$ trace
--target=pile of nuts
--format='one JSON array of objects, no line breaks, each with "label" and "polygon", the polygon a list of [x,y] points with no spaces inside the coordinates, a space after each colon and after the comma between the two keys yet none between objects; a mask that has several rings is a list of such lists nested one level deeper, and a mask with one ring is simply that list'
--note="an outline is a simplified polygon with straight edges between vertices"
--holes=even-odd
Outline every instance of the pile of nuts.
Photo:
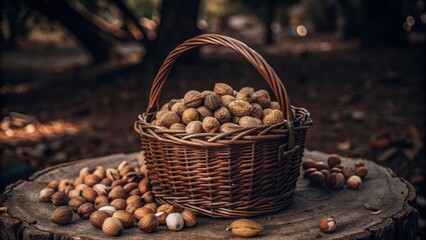
[{"label": "pile of nuts", "polygon": [[199,92],[194,90],[188,91],[182,99],[172,99],[161,107],[160,111],[157,112],[151,124],[172,130],[184,131],[189,134],[202,133],[202,132],[211,133],[223,133],[245,128],[255,127],[265,125],[270,125],[283,122],[284,116],[277,101],[272,101],[268,92],[264,89],[256,91],[250,87],[245,87],[237,92],[229,85],[222,83],[216,83],[214,87],[214,91],[207,91]]},{"label": "pile of nuts", "polygon": [[360,160],[355,161],[354,168],[355,166],[355,170],[350,167],[341,165],[341,160],[339,156],[333,154],[328,157],[327,163],[310,159],[309,159],[302,162],[302,167],[304,171],[304,177],[309,179],[310,184],[313,186],[322,186],[324,182],[328,188],[335,190],[343,188],[345,184],[352,189],[357,189],[360,187],[362,180],[367,176],[368,170],[366,169],[364,161]]},{"label": "pile of nuts", "polygon": [[151,233],[157,231],[159,225],[166,225],[168,229],[178,231],[186,227],[194,227],[197,222],[197,217],[192,211],[188,210],[178,211],[173,205],[167,204],[160,205],[156,203],[156,199],[148,179],[146,165],[138,166],[132,166],[128,161],[124,161],[116,168],[110,168],[106,169],[102,166],[98,166],[91,168],[86,167],[80,170],[79,176],[74,179],[51,180],[46,187],[39,192],[39,200],[45,202],[50,202],[56,206],[58,206],[51,216],[51,221],[56,224],[61,225],[66,225],[72,222],[73,213],[78,214],[81,219],[87,219],[96,228],[101,229],[105,234],[113,236],[121,235],[123,232],[123,228],[132,228],[136,222],[139,229],[146,233]]}]

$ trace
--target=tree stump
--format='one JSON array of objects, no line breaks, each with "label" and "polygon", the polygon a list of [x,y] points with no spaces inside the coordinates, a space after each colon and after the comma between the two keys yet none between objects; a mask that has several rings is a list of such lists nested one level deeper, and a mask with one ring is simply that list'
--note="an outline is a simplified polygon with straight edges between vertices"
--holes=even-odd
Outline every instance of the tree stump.
[{"label": "tree stump", "polygon": [[[253,219],[263,225],[265,229],[257,238],[267,239],[416,239],[418,214],[415,208],[416,202],[416,194],[413,186],[403,179],[395,176],[391,171],[370,161],[365,161],[369,172],[359,190],[344,189],[332,191],[324,187],[310,187],[307,179],[299,178],[293,204],[277,213],[258,216]],[[7,187],[0,204],[7,207],[7,212],[0,213],[0,231],[2,239],[178,239],[226,239],[233,238],[233,234],[224,230],[234,219],[214,219],[207,217],[200,217],[196,228],[187,228],[178,232],[171,232],[162,225],[156,233],[148,234],[144,233],[137,228],[125,229],[123,236],[113,238],[103,234],[101,230],[93,228],[87,220],[81,220],[75,214],[71,224],[66,226],[59,226],[52,223],[49,218],[56,207],[50,203],[40,202],[38,198],[38,192],[45,187],[49,180],[67,178],[75,178],[83,167],[101,165],[108,167],[116,167],[122,160],[135,161],[136,153],[131,154],[120,154],[73,162],[51,167],[36,173],[27,181],[20,181]],[[317,227],[319,219],[333,215],[337,223],[337,232],[329,234],[322,233]],[[305,157],[323,161],[327,160],[328,154],[312,151],[305,151]],[[354,167],[354,159],[342,158],[342,165]],[[368,205],[375,207],[378,211],[367,209]]]}]

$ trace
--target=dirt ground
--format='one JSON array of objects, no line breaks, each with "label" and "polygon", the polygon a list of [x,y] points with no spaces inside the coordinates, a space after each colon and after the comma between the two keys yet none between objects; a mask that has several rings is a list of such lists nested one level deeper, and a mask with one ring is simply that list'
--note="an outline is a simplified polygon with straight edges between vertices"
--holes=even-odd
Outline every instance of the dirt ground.
[{"label": "dirt ground", "polygon": [[[342,42],[326,36],[307,40],[282,40],[271,46],[253,46],[270,64],[281,78],[289,93],[293,105],[304,107],[310,111],[314,124],[308,133],[306,145],[308,149],[340,154],[351,157],[371,159],[391,168],[399,175],[407,179],[415,185],[424,212],[426,191],[425,186],[425,155],[423,145],[425,133],[425,64],[424,47],[419,43],[397,49],[382,48],[378,49],[360,49],[358,42]],[[111,63],[95,66],[88,65],[89,57],[73,43],[62,44],[46,43],[24,43],[19,51],[4,51],[2,58],[1,116],[4,127],[0,132],[1,154],[3,174],[9,174],[5,169],[12,171],[16,168],[40,169],[58,163],[114,153],[139,151],[138,136],[132,128],[137,115],[146,110],[149,91],[157,66],[150,67],[148,72],[141,72],[136,59],[123,63]],[[223,49],[204,48],[201,59],[194,64],[177,64],[164,87],[162,97],[163,103],[172,98],[180,98],[187,90],[194,89],[199,90],[212,89],[215,82],[225,82],[237,89],[246,86],[269,89],[261,78],[243,58]],[[14,118],[27,118],[33,127],[14,126],[7,132],[7,122]],[[10,112],[22,113],[26,116],[14,115],[10,116]],[[424,230],[425,221],[421,220],[420,224]]]}]

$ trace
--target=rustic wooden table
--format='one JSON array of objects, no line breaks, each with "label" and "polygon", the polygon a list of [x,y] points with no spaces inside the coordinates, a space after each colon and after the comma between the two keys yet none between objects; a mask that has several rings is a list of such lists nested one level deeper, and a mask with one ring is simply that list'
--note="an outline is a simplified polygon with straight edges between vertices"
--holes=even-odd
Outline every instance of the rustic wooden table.
[{"label": "rustic wooden table", "polygon": [[[395,176],[393,172],[370,161],[365,161],[369,172],[360,189],[354,190],[346,188],[336,191],[331,191],[325,188],[314,188],[308,185],[308,181],[300,177],[298,181],[293,204],[282,211],[253,218],[264,226],[265,230],[258,238],[269,239],[416,239],[418,214],[415,208],[416,200],[416,194],[414,188],[405,180]],[[2,239],[109,239],[101,230],[93,228],[87,220],[80,220],[76,214],[71,224],[66,226],[59,226],[51,223],[50,216],[55,208],[52,204],[38,201],[38,193],[51,179],[72,178],[78,175],[79,169],[86,166],[102,165],[106,167],[115,167],[123,160],[135,160],[136,154],[119,154],[63,164],[51,167],[36,173],[27,181],[20,181],[8,186],[0,201],[1,205],[7,207],[7,213],[0,213],[0,231]],[[109,237],[113,239],[226,239],[234,238],[230,232],[224,231],[233,219],[214,219],[206,217],[200,217],[197,227],[176,232],[171,232],[162,225],[156,233],[146,234],[136,228],[126,229],[121,237]],[[320,218],[333,215],[338,225],[337,232],[330,234],[324,234],[316,227]],[[324,161],[328,158],[326,154],[313,151],[305,151],[305,157]],[[343,158],[343,165],[353,166],[354,159]],[[365,208],[365,204],[376,207],[381,213],[374,212]]]}]

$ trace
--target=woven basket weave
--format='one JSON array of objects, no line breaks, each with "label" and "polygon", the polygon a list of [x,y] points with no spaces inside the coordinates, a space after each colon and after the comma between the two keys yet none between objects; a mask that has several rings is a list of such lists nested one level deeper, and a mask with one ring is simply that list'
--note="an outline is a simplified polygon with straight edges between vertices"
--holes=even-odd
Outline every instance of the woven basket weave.
[{"label": "woven basket weave", "polygon": [[[291,203],[297,180],[301,161],[303,154],[306,131],[312,123],[309,114],[306,109],[292,107],[285,88],[275,72],[261,56],[242,42],[225,36],[214,34],[205,34],[190,39],[178,46],[167,56],[155,78],[151,89],[148,110],[137,118],[134,129],[140,134],[142,149],[145,153],[145,157],[153,190],[157,197],[159,202],[166,203],[191,210],[197,213],[214,217],[238,218],[252,216],[277,211]],[[261,75],[271,88],[286,118],[283,123],[273,125],[240,129],[232,132],[222,133],[208,133],[188,134],[183,131],[163,129],[150,124],[158,108],[158,102],[162,88],[171,69],[178,57],[188,50],[203,45],[212,45],[228,47],[245,57]]]}]

